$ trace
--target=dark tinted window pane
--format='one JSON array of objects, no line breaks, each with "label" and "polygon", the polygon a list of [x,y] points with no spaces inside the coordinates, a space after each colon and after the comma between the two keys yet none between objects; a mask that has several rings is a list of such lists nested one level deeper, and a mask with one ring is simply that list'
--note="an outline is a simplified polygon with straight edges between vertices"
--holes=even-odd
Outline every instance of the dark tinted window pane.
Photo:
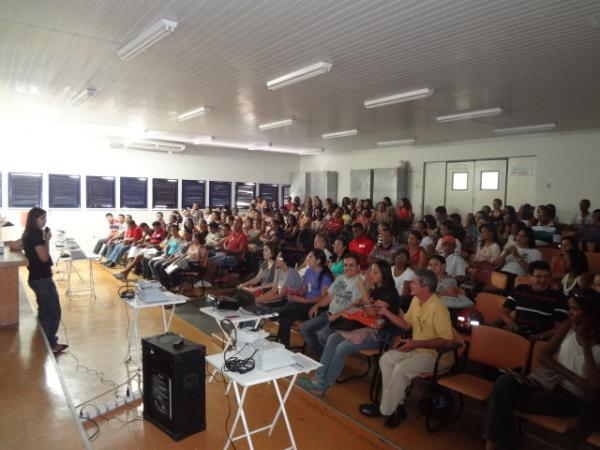
[{"label": "dark tinted window pane", "polygon": [[178,209],[178,180],[174,179],[160,179],[156,178],[152,180],[153,192],[153,208],[162,209]]},{"label": "dark tinted window pane", "polygon": [[277,184],[264,184],[260,183],[259,186],[259,196],[267,200],[269,204],[273,201],[279,202],[278,194],[279,189]]},{"label": "dark tinted window pane", "polygon": [[209,188],[209,205],[212,207],[231,207],[231,182],[210,181]]},{"label": "dark tinted window pane", "polygon": [[86,202],[87,208],[115,208],[115,177],[109,176],[104,177],[98,176],[86,176]]},{"label": "dark tinted window pane", "polygon": [[147,200],[148,184],[147,178],[127,177],[120,177],[120,208],[139,208],[146,209],[148,204]]},{"label": "dark tinted window pane", "polygon": [[249,207],[251,201],[255,194],[255,183],[249,183],[235,182],[235,197],[236,195],[235,204],[238,209],[239,208],[245,209]]},{"label": "dark tinted window pane", "polygon": [[20,208],[42,207],[42,174],[26,173],[9,173],[8,183],[9,193],[9,207]]},{"label": "dark tinted window pane", "polygon": [[81,192],[81,177],[78,175],[65,175],[49,174],[49,204],[50,208],[80,208],[81,204],[80,200]]},{"label": "dark tinted window pane", "polygon": [[182,180],[182,206],[185,207],[191,208],[192,204],[195,202],[199,204],[200,208],[205,208],[206,186],[206,182],[198,180]]}]

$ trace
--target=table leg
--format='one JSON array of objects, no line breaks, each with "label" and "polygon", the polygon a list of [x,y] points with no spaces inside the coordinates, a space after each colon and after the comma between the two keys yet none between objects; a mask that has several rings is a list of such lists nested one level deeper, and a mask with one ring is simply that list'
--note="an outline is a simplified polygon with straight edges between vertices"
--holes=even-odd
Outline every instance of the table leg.
[{"label": "table leg", "polygon": [[89,284],[92,295],[93,298],[96,299],[95,288],[94,278],[93,273],[93,266],[92,261],[93,260],[89,259]]},{"label": "table leg", "polygon": [[125,362],[133,361],[132,348],[135,348],[137,358],[138,366],[140,365],[140,353],[137,342],[138,338],[137,322],[138,314],[138,308],[133,308],[132,316],[128,335],[128,346],[126,358]]},{"label": "table leg", "polygon": [[252,440],[250,432],[248,426],[243,408],[248,388],[249,387],[243,387],[241,397],[240,395],[238,385],[237,383],[232,381],[232,382],[237,403],[238,403],[238,409],[227,440],[224,450],[227,450],[232,443],[234,438],[233,439],[231,435],[235,433],[236,428],[240,418],[241,418],[245,434],[248,444],[250,450],[254,449]]},{"label": "table leg", "polygon": [[[174,305],[173,303],[172,307],[168,321],[166,324],[166,327],[165,332],[167,332],[169,330],[174,314],[176,307],[175,303]],[[163,323],[164,321],[164,314],[163,316]],[[164,313],[164,308],[163,311]]]},{"label": "table leg", "polygon": [[71,300],[70,295],[71,297],[71,277],[72,265],[72,261],[68,260],[70,261],[65,261],[67,276],[66,274],[67,280],[67,289],[66,293],[69,298],[69,300]]},{"label": "table leg", "polygon": [[289,396],[297,378],[297,374],[292,377],[292,378],[283,398],[281,395],[280,389],[277,380],[273,380],[274,387],[280,406],[270,427],[268,435],[271,436],[274,428],[278,420],[280,415],[283,415],[286,426],[293,450],[297,448],[295,440],[293,434],[290,422],[285,409],[285,404]]}]

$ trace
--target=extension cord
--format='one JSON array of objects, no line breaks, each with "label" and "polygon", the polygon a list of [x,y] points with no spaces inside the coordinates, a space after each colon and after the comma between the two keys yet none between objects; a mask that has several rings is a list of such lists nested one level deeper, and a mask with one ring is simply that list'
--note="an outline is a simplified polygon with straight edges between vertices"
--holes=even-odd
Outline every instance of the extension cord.
[{"label": "extension cord", "polygon": [[81,410],[79,414],[80,419],[83,421],[96,418],[96,417],[108,414],[115,410],[120,408],[126,405],[142,398],[142,393],[138,390],[127,396],[118,398],[111,402],[106,403],[95,407],[91,407],[85,408],[85,411]]}]

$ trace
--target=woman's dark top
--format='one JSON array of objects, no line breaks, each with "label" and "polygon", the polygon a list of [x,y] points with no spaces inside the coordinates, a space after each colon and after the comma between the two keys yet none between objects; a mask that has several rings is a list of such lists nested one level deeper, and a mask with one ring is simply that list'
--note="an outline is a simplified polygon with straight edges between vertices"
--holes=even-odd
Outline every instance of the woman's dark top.
[{"label": "woman's dark top", "polygon": [[[372,300],[381,300],[387,302],[389,306],[388,310],[389,309],[393,314],[398,315],[400,306],[400,297],[393,283],[390,288],[386,289],[378,287],[370,290],[369,295]],[[396,327],[389,320],[386,316],[385,320],[386,322],[383,328]]]},{"label": "woman's dark top", "polygon": [[46,263],[40,260],[36,251],[35,247],[39,245],[45,245],[42,230],[26,230],[22,236],[22,243],[24,252],[29,261],[28,269],[29,271],[29,280],[36,280],[52,277],[51,267],[53,263],[50,257]]}]

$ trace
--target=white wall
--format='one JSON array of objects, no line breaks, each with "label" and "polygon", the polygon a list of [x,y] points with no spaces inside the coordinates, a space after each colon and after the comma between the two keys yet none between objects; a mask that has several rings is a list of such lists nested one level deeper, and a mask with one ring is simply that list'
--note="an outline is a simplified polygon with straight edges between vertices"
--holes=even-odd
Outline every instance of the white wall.
[{"label": "white wall", "polygon": [[423,164],[429,161],[446,161],[469,160],[523,156],[537,156],[537,173],[535,183],[535,198],[530,199],[530,203],[554,203],[557,207],[559,218],[563,220],[570,219],[576,210],[580,198],[590,198],[593,208],[600,208],[600,130],[587,130],[582,132],[550,133],[539,135],[517,136],[474,141],[456,142],[442,145],[401,147],[325,154],[300,158],[300,172],[319,170],[335,170],[339,171],[338,184],[338,199],[350,193],[350,169],[390,167],[397,166],[399,161],[406,160],[411,164],[408,195],[417,211],[420,210],[423,188]]},{"label": "white wall", "polygon": [[[290,174],[299,170],[299,156],[208,147],[191,150],[181,154],[174,154],[110,148],[106,139],[81,138],[70,140],[55,140],[39,136],[23,136],[19,139],[12,139],[10,145],[4,145],[1,159],[2,183],[2,214],[18,226],[3,229],[1,238],[6,240],[18,237],[22,231],[20,224],[21,210],[8,209],[7,173],[12,171],[77,175],[122,176],[132,176],[225,181],[256,182],[286,184],[290,183]],[[47,175],[44,179],[44,198],[43,207],[48,210],[48,226],[54,229],[64,229],[85,248],[90,249],[96,239],[107,234],[104,216],[107,210],[88,210],[84,208],[75,210],[48,209],[48,196]],[[137,222],[154,220],[155,213],[149,209],[128,211],[115,210],[111,212],[131,213]],[[85,182],[82,178],[82,205],[85,206]],[[119,199],[119,184],[117,179],[116,203]],[[151,187],[149,183],[149,195],[151,198]]]}]

